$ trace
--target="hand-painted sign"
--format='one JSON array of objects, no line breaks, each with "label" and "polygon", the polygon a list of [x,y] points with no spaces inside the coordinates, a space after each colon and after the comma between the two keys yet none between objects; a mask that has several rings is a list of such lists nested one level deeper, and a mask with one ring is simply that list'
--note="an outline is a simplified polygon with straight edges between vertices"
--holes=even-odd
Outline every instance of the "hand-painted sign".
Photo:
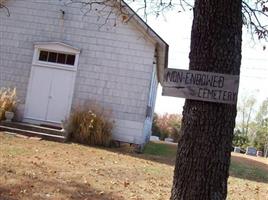
[{"label": "hand-painted sign", "polygon": [[239,75],[231,75],[215,73],[199,71],[175,69],[168,68],[165,69],[162,95],[167,96],[180,97],[190,99],[206,101],[224,103],[232,104],[236,104],[237,100],[239,81]]}]

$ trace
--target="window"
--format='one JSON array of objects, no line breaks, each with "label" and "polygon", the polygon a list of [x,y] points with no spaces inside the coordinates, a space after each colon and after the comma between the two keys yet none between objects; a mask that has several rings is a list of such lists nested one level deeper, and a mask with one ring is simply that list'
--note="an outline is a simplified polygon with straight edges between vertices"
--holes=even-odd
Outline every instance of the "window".
[{"label": "window", "polygon": [[73,54],[67,54],[54,52],[50,51],[40,50],[39,57],[39,61],[50,62],[54,63],[70,65],[74,66],[75,62],[75,55]]},{"label": "window", "polygon": [[81,50],[79,49],[64,43],[58,42],[41,42],[34,44],[34,52],[32,65],[37,65],[41,67],[50,67],[59,69],[75,71],[77,70],[80,53]]},{"label": "window", "polygon": [[39,56],[39,60],[42,61],[47,61],[48,56],[48,52],[46,51],[41,51]]}]

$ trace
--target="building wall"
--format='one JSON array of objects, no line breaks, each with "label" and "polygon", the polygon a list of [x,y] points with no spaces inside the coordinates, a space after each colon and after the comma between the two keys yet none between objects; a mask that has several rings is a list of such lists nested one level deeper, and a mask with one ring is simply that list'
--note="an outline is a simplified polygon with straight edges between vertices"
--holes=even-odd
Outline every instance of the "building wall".
[{"label": "building wall", "polygon": [[[88,13],[86,16],[81,13],[78,5],[65,7],[64,1],[50,0],[10,0],[6,2],[10,12],[10,17],[7,16],[5,10],[0,10],[0,87],[16,87],[20,101],[20,109],[23,113],[34,50],[33,45],[37,42],[62,42],[81,49],[81,51],[76,79],[73,101],[73,107],[80,105],[89,100],[94,100],[113,110],[113,114],[115,122],[114,138],[128,142],[140,143],[143,133],[146,109],[148,103],[150,84],[152,74],[155,46],[154,42],[147,38],[143,32],[133,23],[123,24],[117,16],[113,15],[106,22],[106,16],[102,18],[98,18],[94,13]],[[65,11],[64,17],[61,10]]]}]

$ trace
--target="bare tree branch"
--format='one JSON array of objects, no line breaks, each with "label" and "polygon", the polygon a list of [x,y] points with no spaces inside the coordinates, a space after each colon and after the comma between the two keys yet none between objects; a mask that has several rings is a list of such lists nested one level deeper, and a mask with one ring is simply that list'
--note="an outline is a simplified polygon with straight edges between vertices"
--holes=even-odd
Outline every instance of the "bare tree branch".
[{"label": "bare tree branch", "polygon": [[7,6],[4,5],[4,0],[2,3],[0,0],[0,9],[5,9],[7,13],[7,16],[10,16],[10,12]]},{"label": "bare tree branch", "polygon": [[[254,35],[257,35],[258,39],[268,39],[268,24],[264,24],[268,22],[268,0],[256,0],[252,0],[252,5],[244,1],[243,2],[242,12],[244,25],[246,26],[251,33],[252,38],[254,38]],[[190,11],[194,7],[190,4],[194,2],[191,0],[129,0],[125,0],[130,4],[134,3],[135,11],[138,13],[142,14],[145,21],[147,21],[148,15],[155,15],[157,18],[160,14],[164,16],[165,11],[166,12],[174,9],[178,9],[178,12],[186,11],[188,7]],[[129,21],[133,17],[123,9],[123,0],[67,0],[70,2],[65,4],[79,3],[81,6],[81,10],[86,14],[92,11],[95,5],[103,6],[103,9],[99,10],[98,15],[104,17],[105,13],[106,15],[105,23],[102,26],[107,23],[112,14],[110,11],[117,12],[117,15],[125,16],[126,19],[125,22]],[[103,12],[104,15],[100,14]]]},{"label": "bare tree branch", "polygon": [[264,24],[263,22],[265,21],[268,22],[268,9],[267,5],[268,1],[266,0],[257,0],[255,3],[255,8],[244,1],[242,2],[243,4],[242,11],[244,18],[244,23],[250,30],[252,35],[257,34],[259,40],[260,39],[267,39],[268,35],[268,24]]},{"label": "bare tree branch", "polygon": [[[129,13],[124,8],[126,3],[122,0],[64,0],[66,6],[73,4],[77,4],[80,5],[80,9],[84,16],[91,12],[93,12],[97,14],[99,20],[104,18],[104,23],[99,26],[102,27],[106,24],[111,20],[113,20],[115,25],[118,18],[113,16],[113,14],[120,16],[123,22],[127,23],[134,15]],[[243,2],[242,12],[244,25],[250,30],[252,36],[257,35],[258,39],[263,39],[267,40],[268,36],[268,0],[252,0],[251,4],[244,1]],[[186,11],[188,7],[190,11],[194,6],[190,4],[194,2],[192,0],[126,0],[130,5],[134,4],[135,10],[138,14],[142,12],[143,18],[146,22],[148,15],[155,15],[157,18],[160,14],[164,16],[164,13],[171,10],[178,9],[178,12]],[[2,8],[6,10],[9,17],[11,15],[8,8],[5,4],[5,0],[0,0],[0,9]]]}]

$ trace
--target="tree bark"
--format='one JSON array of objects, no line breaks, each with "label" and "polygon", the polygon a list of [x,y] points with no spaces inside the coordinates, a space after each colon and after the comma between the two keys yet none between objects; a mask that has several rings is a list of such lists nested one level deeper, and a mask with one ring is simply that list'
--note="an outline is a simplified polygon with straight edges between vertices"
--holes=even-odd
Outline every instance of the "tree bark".
[{"label": "tree bark", "polygon": [[[184,107],[181,132],[182,133],[179,140],[171,196],[170,200],[217,200],[226,199],[227,195],[227,183],[231,152],[233,133],[235,125],[236,111],[236,105],[232,105],[191,100],[186,100]],[[190,70],[196,70],[238,75],[240,74],[242,33],[242,4],[241,0],[196,0],[194,8],[194,18],[192,26],[191,39],[191,50],[189,55],[190,61]]]}]

